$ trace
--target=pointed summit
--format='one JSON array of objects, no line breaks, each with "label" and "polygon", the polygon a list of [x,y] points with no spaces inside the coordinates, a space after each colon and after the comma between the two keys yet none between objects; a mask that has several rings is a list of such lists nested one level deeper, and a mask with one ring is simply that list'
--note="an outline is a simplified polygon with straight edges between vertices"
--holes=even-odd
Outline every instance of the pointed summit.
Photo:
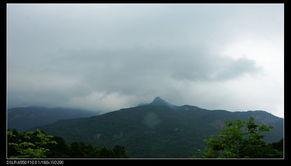
[{"label": "pointed summit", "polygon": [[154,105],[164,105],[169,106],[173,104],[171,104],[159,97],[157,97],[149,104]]}]

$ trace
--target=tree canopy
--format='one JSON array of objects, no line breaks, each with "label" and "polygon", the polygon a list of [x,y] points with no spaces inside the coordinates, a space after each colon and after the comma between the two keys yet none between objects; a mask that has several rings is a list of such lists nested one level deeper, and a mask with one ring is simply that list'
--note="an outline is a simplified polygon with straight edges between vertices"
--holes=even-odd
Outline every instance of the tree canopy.
[{"label": "tree canopy", "polygon": [[255,123],[255,119],[251,117],[246,121],[240,120],[230,121],[226,122],[224,128],[216,135],[209,137],[206,141],[206,147],[204,151],[204,157],[209,158],[273,158],[282,157],[282,147],[283,145],[279,143],[271,144],[266,143],[264,139],[264,134],[272,129],[273,127],[262,124]]},{"label": "tree canopy", "polygon": [[61,137],[52,136],[41,130],[31,131],[26,131],[8,130],[8,158],[47,158],[45,157],[53,158],[68,158],[72,157],[79,158],[85,157],[86,158],[127,158],[127,154],[125,148],[121,146],[116,145],[111,149],[104,147],[96,147],[89,144],[85,144],[81,142],[73,142],[69,144],[64,141]]}]

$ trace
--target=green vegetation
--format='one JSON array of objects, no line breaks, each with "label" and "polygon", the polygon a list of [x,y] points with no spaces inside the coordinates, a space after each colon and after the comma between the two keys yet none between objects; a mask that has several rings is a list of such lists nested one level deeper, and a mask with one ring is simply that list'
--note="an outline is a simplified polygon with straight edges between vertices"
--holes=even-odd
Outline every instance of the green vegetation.
[{"label": "green vegetation", "polygon": [[263,138],[265,133],[270,131],[273,128],[270,126],[255,123],[254,117],[253,119],[252,117],[245,121],[241,120],[231,121],[226,122],[224,127],[217,135],[210,137],[206,140],[206,147],[204,151],[204,157],[209,158],[279,158],[283,156],[283,140],[276,143],[270,144],[266,143]]},{"label": "green vegetation", "polygon": [[127,156],[125,148],[121,146],[115,146],[111,150],[104,147],[100,148],[95,147],[91,145],[87,145],[83,143],[74,142],[68,145],[62,138],[49,135],[42,130],[30,131],[23,132],[15,130],[8,130],[8,157],[11,158],[64,158],[69,157],[80,158],[84,157],[88,158],[92,157],[93,158],[126,158]]},{"label": "green vegetation", "polygon": [[240,112],[231,112],[220,110],[206,110],[193,106],[182,106],[172,107],[160,105],[154,105],[150,104],[131,108],[128,108],[88,118],[82,118],[67,120],[61,120],[55,123],[39,127],[45,131],[53,135],[62,137],[65,141],[72,142],[83,142],[91,144],[95,146],[101,146],[112,147],[115,145],[120,145],[125,146],[129,156],[136,158],[182,158],[201,157],[201,152],[205,147],[205,143],[203,140],[216,133],[222,129],[225,121],[232,120],[246,120],[253,115],[258,123],[270,125],[274,127],[271,132],[267,133],[263,139],[269,143],[282,139],[283,133],[283,120],[268,113],[262,111]]},{"label": "green vegetation", "polygon": [[[262,156],[271,157],[282,157],[282,142],[277,142],[283,137],[283,119],[263,111],[231,112],[223,110],[208,110],[193,106],[186,105],[180,106],[175,106],[168,103],[157,97],[152,103],[124,109],[90,117],[58,120],[57,122],[51,122],[46,125],[42,125],[36,121],[30,119],[28,122],[14,124],[19,119],[27,119],[26,117],[32,115],[33,119],[42,119],[47,113],[40,115],[41,108],[30,110],[15,111],[10,110],[16,114],[10,117],[12,122],[8,127],[20,126],[17,130],[27,129],[32,130],[40,129],[54,136],[50,139],[47,139],[46,145],[24,138],[29,136],[21,136],[25,133],[11,133],[10,156],[22,156],[37,157],[41,156],[52,157],[76,157],[80,158],[85,157],[123,157],[125,153],[125,148],[114,145],[120,145],[125,146],[128,156],[135,158],[181,158],[222,157],[258,157]],[[257,124],[253,121],[248,121],[249,117],[255,117]],[[51,117],[58,114],[51,110]],[[241,120],[229,122],[224,126],[224,123],[231,120]],[[219,135],[209,138],[209,137],[218,133],[221,130]],[[261,125],[263,124],[272,126],[272,130],[267,126]],[[204,151],[206,144],[208,144],[207,150]],[[38,126],[29,129],[29,126]],[[40,114],[34,114],[37,110]],[[203,141],[208,138],[207,142]],[[45,110],[41,112],[49,112]],[[27,124],[31,121],[31,125]],[[269,144],[273,142],[277,143]]]},{"label": "green vegetation", "polygon": [[[265,134],[271,130],[271,127],[263,124],[256,124],[254,118],[250,118],[247,120],[243,120],[227,121],[224,127],[217,135],[209,137],[206,141],[206,147],[202,153],[196,151],[195,156],[201,156],[207,158],[282,158],[283,152],[283,140],[270,144],[265,142],[263,138]],[[43,131],[38,129],[35,131],[26,131],[8,130],[8,157],[11,158],[127,158],[128,156],[124,147],[120,146],[115,146],[111,149],[103,147],[98,147],[80,142],[73,142],[68,145],[63,138],[50,135]],[[136,145],[140,149],[144,148],[144,145]],[[159,145],[157,144],[151,148],[159,147]],[[168,146],[174,145],[169,142]]]},{"label": "green vegetation", "polygon": [[26,132],[19,132],[15,130],[8,130],[8,155],[9,157],[30,158],[38,158],[45,157],[49,150],[49,147],[55,144],[56,144],[52,136],[45,134],[42,130],[38,130],[34,132],[30,131]]}]

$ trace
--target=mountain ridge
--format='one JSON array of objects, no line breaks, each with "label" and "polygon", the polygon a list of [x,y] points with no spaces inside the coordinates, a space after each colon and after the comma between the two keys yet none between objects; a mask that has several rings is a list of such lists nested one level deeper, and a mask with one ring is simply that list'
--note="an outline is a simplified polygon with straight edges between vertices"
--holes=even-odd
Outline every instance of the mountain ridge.
[{"label": "mountain ridge", "polygon": [[12,128],[20,130],[26,130],[35,127],[45,125],[56,122],[56,121],[64,119],[70,119],[93,116],[100,113],[100,112],[89,111],[87,110],[69,108],[59,107],[54,107],[32,106],[29,106],[25,107],[19,107],[11,108],[7,110],[8,124],[8,128]]},{"label": "mountain ridge", "polygon": [[187,157],[192,156],[194,152],[201,150],[205,145],[204,139],[216,133],[222,128],[225,121],[232,120],[245,120],[254,115],[259,123],[269,124],[275,127],[271,133],[266,135],[266,141],[271,142],[280,140],[283,136],[283,119],[275,116],[267,112],[231,112],[224,110],[209,110],[187,105],[170,107],[166,104],[159,105],[148,104],[140,106],[126,108],[103,114],[86,118],[82,118],[70,120],[61,120],[48,125],[38,127],[54,135],[62,137],[68,141],[78,141],[87,142],[99,146],[113,147],[115,145],[120,145],[125,146],[131,157]]},{"label": "mountain ridge", "polygon": [[155,97],[154,100],[149,104],[152,105],[162,105],[167,106],[174,105],[170,103],[159,97]]}]

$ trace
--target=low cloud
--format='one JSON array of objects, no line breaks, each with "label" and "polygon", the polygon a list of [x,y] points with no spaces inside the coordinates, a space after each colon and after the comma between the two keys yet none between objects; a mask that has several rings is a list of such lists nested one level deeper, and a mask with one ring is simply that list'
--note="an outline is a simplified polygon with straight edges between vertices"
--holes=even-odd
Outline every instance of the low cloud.
[{"label": "low cloud", "polygon": [[84,108],[92,110],[96,109],[100,111],[107,111],[111,110],[111,111],[120,109],[126,107],[130,107],[134,105],[136,101],[137,102],[135,97],[133,96],[128,96],[120,94],[116,92],[109,93],[103,92],[93,92],[88,95],[84,96],[72,97],[67,104],[71,106],[79,107],[80,108]]},{"label": "low cloud", "polygon": [[[266,56],[270,62],[277,62],[276,66],[263,61],[260,52],[246,52],[246,47],[234,48],[230,49],[231,54],[225,55],[226,46],[235,41],[240,40],[246,41],[251,40],[254,44],[253,48],[259,48],[266,53],[270,50],[281,50],[280,44],[282,37],[282,6],[239,6],[191,5],[187,6],[179,5],[112,5],[73,6],[59,5],[8,5],[8,105],[10,107],[29,105],[58,106],[84,108],[94,110],[111,111],[125,107],[133,106],[151,101],[154,97],[159,96],[168,100],[174,104],[189,104],[211,108],[247,109],[254,108],[266,109],[277,114],[284,110],[278,110],[282,105],[283,83],[278,68],[283,60],[283,56],[271,51]],[[274,25],[272,21],[264,18],[262,12],[271,17],[279,24]],[[266,47],[258,42],[263,40],[274,48]],[[249,97],[248,89],[253,89],[252,102]],[[275,100],[271,100],[265,96],[274,96]],[[271,80],[278,77],[275,82]]]}]

